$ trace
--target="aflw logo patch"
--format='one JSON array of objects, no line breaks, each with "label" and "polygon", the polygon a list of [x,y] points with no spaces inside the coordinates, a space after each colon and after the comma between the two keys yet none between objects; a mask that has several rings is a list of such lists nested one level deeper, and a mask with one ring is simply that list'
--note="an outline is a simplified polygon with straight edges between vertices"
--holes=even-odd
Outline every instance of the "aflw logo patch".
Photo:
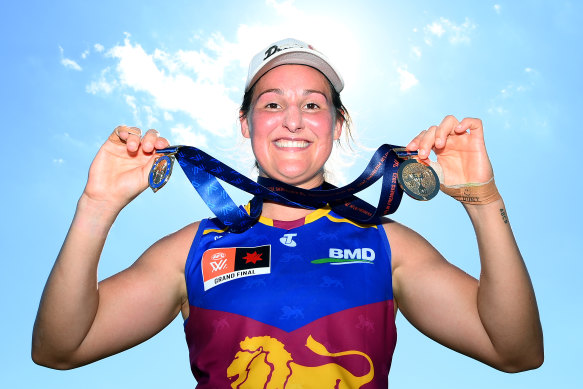
[{"label": "aflw logo patch", "polygon": [[203,253],[202,262],[202,268],[204,287],[205,291],[224,282],[244,277],[270,273],[270,245],[265,246],[251,247],[236,247],[209,249]]}]

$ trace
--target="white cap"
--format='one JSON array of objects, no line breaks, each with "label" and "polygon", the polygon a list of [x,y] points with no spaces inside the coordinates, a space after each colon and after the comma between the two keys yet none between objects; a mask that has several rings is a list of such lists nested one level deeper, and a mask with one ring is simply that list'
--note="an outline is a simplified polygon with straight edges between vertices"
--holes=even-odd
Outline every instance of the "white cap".
[{"label": "white cap", "polygon": [[274,43],[254,56],[250,63],[248,75],[245,87],[245,93],[257,82],[257,80],[270,70],[278,66],[288,64],[295,64],[306,65],[315,68],[325,75],[338,93],[343,89],[344,85],[342,78],[326,57],[308,44],[298,40],[289,38]]}]

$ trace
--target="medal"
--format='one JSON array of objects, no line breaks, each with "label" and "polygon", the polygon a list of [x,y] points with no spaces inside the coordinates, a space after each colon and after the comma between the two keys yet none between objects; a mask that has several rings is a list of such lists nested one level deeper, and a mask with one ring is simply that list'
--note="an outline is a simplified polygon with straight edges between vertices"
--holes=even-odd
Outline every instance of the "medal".
[{"label": "medal", "polygon": [[170,155],[163,155],[156,159],[150,171],[148,180],[150,188],[155,192],[164,186],[169,179],[172,172],[173,164],[174,160],[174,156]]},{"label": "medal", "polygon": [[426,165],[418,162],[414,159],[408,159],[399,164],[398,177],[398,182],[405,193],[414,199],[423,201],[432,199],[439,191],[439,179],[435,171],[432,167]]},{"label": "medal", "polygon": [[[271,201],[288,206],[316,209],[328,204],[334,212],[343,217],[362,224],[382,224],[382,216],[391,214],[398,209],[404,191],[415,200],[428,200],[434,197],[439,190],[439,178],[434,169],[415,160],[416,151],[408,151],[402,147],[385,144],[377,149],[363,173],[354,181],[344,187],[338,188],[325,182],[320,188],[310,190],[297,187],[265,177],[259,177],[257,182],[250,179],[213,157],[194,147],[186,146],[173,146],[156,151],[161,157],[155,161],[149,175],[149,185],[154,192],[161,188],[169,179],[175,158],[195,189],[223,226],[233,233],[242,232],[253,226],[259,218],[264,200]],[[217,180],[223,181],[254,196],[248,210],[238,206]],[[378,206],[374,206],[357,197],[357,193],[371,186],[382,178]]]}]

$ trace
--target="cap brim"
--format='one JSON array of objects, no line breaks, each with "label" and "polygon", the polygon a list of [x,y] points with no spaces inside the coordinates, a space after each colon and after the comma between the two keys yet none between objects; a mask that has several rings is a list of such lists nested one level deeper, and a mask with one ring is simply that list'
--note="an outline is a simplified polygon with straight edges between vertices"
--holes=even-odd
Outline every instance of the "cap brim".
[{"label": "cap brim", "polygon": [[288,49],[273,56],[273,58],[266,62],[247,84],[246,91],[247,91],[266,73],[270,70],[281,65],[292,64],[306,65],[314,68],[318,70],[330,81],[334,88],[339,93],[344,87],[343,81],[338,72],[325,60],[311,51],[299,49]]}]

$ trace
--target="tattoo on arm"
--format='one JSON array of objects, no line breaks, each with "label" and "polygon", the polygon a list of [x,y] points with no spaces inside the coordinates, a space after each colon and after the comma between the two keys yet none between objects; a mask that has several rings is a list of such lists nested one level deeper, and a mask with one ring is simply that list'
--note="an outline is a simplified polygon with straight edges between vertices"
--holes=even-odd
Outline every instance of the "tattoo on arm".
[{"label": "tattoo on arm", "polygon": [[500,209],[500,213],[505,224],[508,224],[509,222],[505,209]]}]

